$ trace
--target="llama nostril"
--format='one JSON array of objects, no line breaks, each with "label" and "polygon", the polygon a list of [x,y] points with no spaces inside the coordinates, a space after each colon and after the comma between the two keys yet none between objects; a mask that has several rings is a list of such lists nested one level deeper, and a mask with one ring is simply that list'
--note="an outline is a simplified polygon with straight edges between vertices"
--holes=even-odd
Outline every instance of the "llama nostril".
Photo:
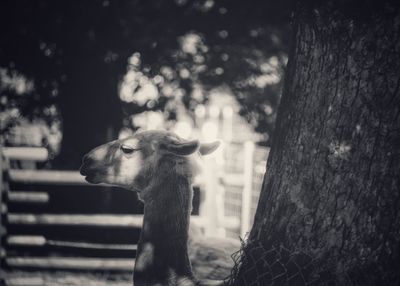
[{"label": "llama nostril", "polygon": [[95,160],[94,161],[93,157],[89,156],[89,154],[86,154],[82,159],[82,164],[85,165],[89,165],[89,166],[93,164]]},{"label": "llama nostril", "polygon": [[93,161],[88,155],[87,153],[82,159],[82,164],[80,168],[80,174],[85,176],[86,174],[87,176],[88,170],[92,164],[92,160]]}]

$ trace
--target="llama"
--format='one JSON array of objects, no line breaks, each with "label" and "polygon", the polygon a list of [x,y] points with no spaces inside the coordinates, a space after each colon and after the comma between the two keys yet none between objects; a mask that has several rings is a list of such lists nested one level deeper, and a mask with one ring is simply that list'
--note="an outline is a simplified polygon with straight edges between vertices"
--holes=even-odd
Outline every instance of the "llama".
[{"label": "llama", "polygon": [[198,153],[202,155],[210,154],[218,148],[219,142],[201,144],[196,140],[187,142],[171,132],[163,131],[143,131],[135,134],[125,139],[118,140],[99,146],[84,156],[80,172],[88,182],[95,184],[104,183],[136,191],[144,204],[144,219],[138,246],[134,274],[134,286],[151,285],[202,285],[194,275],[188,253],[189,225],[192,201],[192,180],[198,171],[196,160]]}]

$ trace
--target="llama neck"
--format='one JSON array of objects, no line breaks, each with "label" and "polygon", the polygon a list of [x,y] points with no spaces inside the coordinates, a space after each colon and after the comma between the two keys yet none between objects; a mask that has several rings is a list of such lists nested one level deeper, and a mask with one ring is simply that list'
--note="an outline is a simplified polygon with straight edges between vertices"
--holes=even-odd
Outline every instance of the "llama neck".
[{"label": "llama neck", "polygon": [[[152,185],[147,192],[153,194],[145,200],[144,209],[144,219],[137,254],[134,277],[135,281],[135,285],[150,285],[160,283],[163,285],[192,285],[187,283],[189,281],[194,281],[194,279],[187,251],[189,222],[191,209],[192,197],[192,188],[189,179],[184,176],[173,174],[169,174],[157,183]],[[178,280],[182,280],[181,284]]]}]

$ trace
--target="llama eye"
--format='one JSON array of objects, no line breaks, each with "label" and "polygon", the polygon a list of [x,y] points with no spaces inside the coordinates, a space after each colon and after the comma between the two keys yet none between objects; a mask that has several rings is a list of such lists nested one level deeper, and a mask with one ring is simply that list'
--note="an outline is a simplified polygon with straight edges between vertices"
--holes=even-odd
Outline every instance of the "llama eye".
[{"label": "llama eye", "polygon": [[135,149],[129,146],[123,145],[121,145],[120,149],[121,149],[123,153],[128,154],[132,154],[135,150]]}]

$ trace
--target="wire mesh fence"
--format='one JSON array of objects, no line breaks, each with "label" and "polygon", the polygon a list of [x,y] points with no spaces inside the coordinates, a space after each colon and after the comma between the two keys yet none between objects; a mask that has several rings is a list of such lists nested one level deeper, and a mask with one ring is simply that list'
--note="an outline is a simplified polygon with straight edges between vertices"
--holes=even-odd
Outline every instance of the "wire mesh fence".
[{"label": "wire mesh fence", "polygon": [[334,255],[331,253],[319,254],[318,256],[303,252],[290,250],[282,246],[276,247],[266,247],[262,241],[241,240],[242,244],[240,250],[233,254],[234,266],[229,277],[224,282],[224,286],[322,286],[345,285],[376,286],[374,285],[399,285],[400,281],[398,277],[398,261],[390,260],[377,256],[364,259],[351,256],[343,259],[343,253]]},{"label": "wire mesh fence", "polygon": [[251,241],[247,240],[246,242],[242,240],[242,246],[240,250],[232,255],[235,264],[230,276],[225,281],[224,285],[231,286],[281,286],[302,285],[306,286],[315,285],[335,285],[335,280],[329,271],[323,272],[316,275],[314,270],[316,266],[317,261],[307,254],[302,252],[293,252],[283,247],[275,247],[267,248],[259,241]]}]

